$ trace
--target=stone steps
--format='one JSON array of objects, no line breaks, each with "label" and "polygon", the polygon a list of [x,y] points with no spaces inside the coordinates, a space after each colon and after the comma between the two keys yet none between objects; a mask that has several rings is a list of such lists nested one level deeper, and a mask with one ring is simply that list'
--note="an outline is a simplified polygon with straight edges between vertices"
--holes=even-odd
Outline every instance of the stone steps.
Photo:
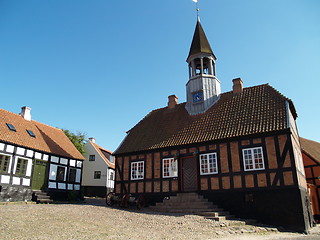
[{"label": "stone steps", "polygon": [[53,203],[53,201],[47,193],[39,190],[34,190],[32,196],[32,201],[34,201],[39,204],[48,204]]},{"label": "stone steps", "polygon": [[162,203],[157,203],[156,206],[150,206],[148,210],[160,212],[177,213],[189,213],[199,215],[211,220],[218,221],[223,221],[231,219],[235,219],[235,217],[228,212],[222,209],[210,202],[202,196],[195,193],[178,193],[178,194],[167,199],[164,199]]},{"label": "stone steps", "polygon": [[[185,208],[179,207],[181,208],[163,207],[151,206],[150,205],[149,210],[159,212],[177,213],[186,213],[201,214],[199,213],[204,212],[209,210],[211,209],[205,208],[194,208],[196,207],[190,208]],[[223,210],[221,209],[212,209],[213,212]]]}]

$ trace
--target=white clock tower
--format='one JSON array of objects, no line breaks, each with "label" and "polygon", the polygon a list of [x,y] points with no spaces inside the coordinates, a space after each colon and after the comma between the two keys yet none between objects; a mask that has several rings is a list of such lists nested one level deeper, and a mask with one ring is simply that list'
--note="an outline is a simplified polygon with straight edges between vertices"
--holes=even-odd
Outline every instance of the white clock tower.
[{"label": "white clock tower", "polygon": [[200,22],[200,19],[198,18],[189,54],[187,60],[189,67],[189,80],[186,85],[187,102],[185,107],[189,114],[193,115],[205,112],[218,100],[221,93],[220,82],[216,77],[215,62],[216,58],[210,46]]}]

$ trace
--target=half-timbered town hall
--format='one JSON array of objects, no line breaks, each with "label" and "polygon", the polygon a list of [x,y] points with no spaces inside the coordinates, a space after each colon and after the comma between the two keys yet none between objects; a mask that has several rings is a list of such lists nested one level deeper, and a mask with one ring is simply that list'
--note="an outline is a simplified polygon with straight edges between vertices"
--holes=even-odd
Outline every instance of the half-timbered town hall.
[{"label": "half-timbered town hall", "polygon": [[189,72],[189,78],[186,84],[186,102],[179,104],[176,95],[169,96],[168,106],[152,111],[130,130],[125,138],[114,154],[116,158],[116,176],[115,193],[129,193],[135,196],[144,194],[150,204],[161,201],[165,198],[185,192],[194,192],[229,211],[238,217],[253,218],[261,222],[305,232],[310,226],[310,208],[297,128],[295,122],[297,115],[293,102],[268,84],[263,84],[251,87],[244,87],[241,78],[234,79],[232,91],[221,93],[220,82],[216,75],[216,59],[199,20],[198,19],[187,60]]}]

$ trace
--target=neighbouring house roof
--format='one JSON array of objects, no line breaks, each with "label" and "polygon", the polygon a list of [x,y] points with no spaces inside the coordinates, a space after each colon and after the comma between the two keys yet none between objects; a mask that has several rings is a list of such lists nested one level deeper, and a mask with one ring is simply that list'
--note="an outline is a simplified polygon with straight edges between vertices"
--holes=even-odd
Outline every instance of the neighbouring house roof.
[{"label": "neighbouring house roof", "polygon": [[313,159],[320,164],[320,143],[310,140],[300,137],[301,147],[303,151]]},{"label": "neighbouring house roof", "polygon": [[[21,116],[3,109],[0,109],[0,142],[3,142],[43,152],[50,154],[64,157],[69,158],[84,160],[84,158],[80,152],[76,148],[62,130],[33,120],[28,121]],[[17,131],[13,131],[8,128],[7,124],[12,124]],[[31,135],[26,130],[30,130],[34,133],[35,137],[29,136]]]},{"label": "neighbouring house roof", "polygon": [[220,99],[210,108],[204,113],[193,115],[189,115],[185,108],[185,103],[179,104],[172,109],[167,107],[155,110],[151,112],[134,127],[128,133],[122,143],[114,153],[114,155],[177,146],[206,142],[242,136],[265,133],[283,130],[288,128],[287,110],[286,103],[288,101],[292,113],[295,118],[297,117],[292,101],[267,84],[252,87],[244,88],[242,93],[236,94],[229,92],[220,95]]},{"label": "neighbouring house roof", "polygon": [[110,161],[110,158],[112,154],[112,152],[101,147],[97,144],[93,142],[90,141],[90,142],[94,147],[96,150],[108,165],[110,167],[114,169],[115,168],[115,164]]}]

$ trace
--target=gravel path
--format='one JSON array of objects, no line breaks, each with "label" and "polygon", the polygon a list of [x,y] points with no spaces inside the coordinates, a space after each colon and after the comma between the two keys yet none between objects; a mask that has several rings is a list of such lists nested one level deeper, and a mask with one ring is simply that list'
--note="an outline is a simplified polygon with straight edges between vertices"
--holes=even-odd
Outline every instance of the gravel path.
[{"label": "gravel path", "polygon": [[[18,205],[0,205],[0,239],[4,240],[23,239],[48,239],[52,240],[75,239],[79,240],[84,239],[190,239],[238,239],[303,239],[306,235],[291,233],[279,233],[276,229],[246,225],[239,225],[229,226],[225,223],[218,223],[199,216],[191,215],[179,215],[175,214],[169,215],[158,214],[146,211],[124,210],[105,207],[103,200],[87,199],[85,204],[61,204],[39,205],[22,204]],[[320,231],[311,235],[320,239]]]}]

